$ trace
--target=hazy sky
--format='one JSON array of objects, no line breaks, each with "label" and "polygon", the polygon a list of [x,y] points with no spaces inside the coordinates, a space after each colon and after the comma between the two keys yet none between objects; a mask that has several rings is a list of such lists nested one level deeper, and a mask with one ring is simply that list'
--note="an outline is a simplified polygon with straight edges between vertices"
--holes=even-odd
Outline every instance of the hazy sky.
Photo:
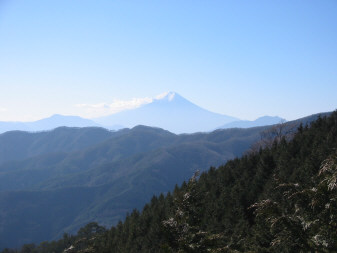
[{"label": "hazy sky", "polygon": [[0,120],[36,120],[56,113],[89,117],[99,116],[105,108],[120,110],[136,105],[166,91],[174,91],[200,106],[212,111],[245,119],[254,119],[263,115],[278,115],[289,120],[319,112],[337,109],[337,0],[239,1],[155,0],[151,1],[49,0],[14,1],[10,0],[0,0]]}]

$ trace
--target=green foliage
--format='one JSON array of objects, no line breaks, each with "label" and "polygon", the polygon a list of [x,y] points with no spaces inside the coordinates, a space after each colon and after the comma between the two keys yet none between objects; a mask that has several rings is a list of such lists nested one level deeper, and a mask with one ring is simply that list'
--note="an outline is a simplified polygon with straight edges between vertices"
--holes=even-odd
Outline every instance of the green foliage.
[{"label": "green foliage", "polygon": [[324,161],[320,171],[314,176],[310,187],[301,188],[299,184],[290,183],[286,184],[279,184],[275,190],[282,193],[283,197],[280,201],[267,199],[260,201],[252,206],[255,210],[259,223],[267,226],[273,238],[270,244],[270,249],[277,252],[282,250],[285,252],[306,252],[310,251],[321,252],[331,252],[337,250],[337,218],[336,214],[337,206],[337,156],[334,154]]},{"label": "green foliage", "polygon": [[218,252],[222,252],[221,246],[223,237],[221,234],[214,234],[208,231],[204,231],[200,228],[200,224],[201,200],[197,187],[197,177],[200,175],[197,171],[189,181],[182,195],[175,196],[174,205],[176,209],[173,216],[162,222],[169,236],[167,240],[168,244],[165,249],[170,252],[187,253]]}]

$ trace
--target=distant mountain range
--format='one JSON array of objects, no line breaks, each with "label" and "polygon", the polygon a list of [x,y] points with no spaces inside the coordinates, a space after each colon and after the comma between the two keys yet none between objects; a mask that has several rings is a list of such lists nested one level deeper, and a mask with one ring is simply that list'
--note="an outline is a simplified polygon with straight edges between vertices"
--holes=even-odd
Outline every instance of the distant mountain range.
[{"label": "distant mountain range", "polygon": [[[208,133],[183,134],[177,135],[162,129],[143,126],[137,126],[131,129],[124,129],[117,131],[109,131],[103,128],[94,127],[86,128],[73,128],[63,127],[50,131],[31,133],[18,131],[8,132],[0,135],[0,249],[6,247],[15,247],[23,244],[59,238],[64,232],[73,233],[80,227],[92,221],[96,221],[105,226],[115,224],[134,208],[141,208],[155,194],[172,190],[176,184],[180,184],[187,179],[197,170],[205,171],[211,166],[217,166],[242,155],[254,143],[259,140],[261,131],[271,128],[267,126],[244,129],[236,128],[218,130]],[[317,118],[317,115],[286,124],[297,124],[309,122]]]},{"label": "distant mountain range", "polygon": [[60,238],[64,232],[73,233],[80,227],[93,220],[107,226],[115,224],[134,208],[141,208],[155,194],[172,190],[176,184],[180,184],[187,179],[197,170],[205,171],[211,166],[217,166],[230,159],[240,156],[259,138],[259,132],[265,128],[217,130],[211,133],[205,133],[177,135],[162,129],[142,126],[113,132],[100,128],[58,128],[50,132],[30,133],[17,131],[0,134],[0,247],[14,247],[27,243]]},{"label": "distant mountain range", "polygon": [[82,118],[77,116],[67,116],[57,114],[47,118],[32,122],[0,122],[0,133],[3,133],[9,131],[17,130],[34,132],[51,130],[61,126],[72,127],[90,127],[99,126],[99,124],[91,120]]},{"label": "distant mountain range", "polygon": [[51,130],[61,126],[72,127],[94,127],[92,126],[103,127],[112,130],[117,130],[123,128],[131,128],[137,125],[143,125],[162,128],[177,134],[182,133],[207,132],[220,128],[233,128],[231,127],[245,128],[249,127],[275,124],[279,123],[282,119],[278,117],[262,117],[254,121],[244,121],[237,118],[208,111],[192,103],[175,92],[169,92],[159,97],[158,97],[150,103],[135,109],[127,110],[107,116],[93,119],[92,120],[74,116],[53,115],[51,117],[32,122],[0,122],[0,133],[15,130],[29,131],[33,132]]},{"label": "distant mountain range", "polygon": [[108,126],[116,124],[120,124],[128,127],[132,127],[138,124],[162,128],[175,133],[181,133],[204,132],[214,129],[214,127],[234,121],[239,120],[233,117],[214,113],[204,109],[190,102],[175,92],[170,92],[158,99],[154,99],[153,102],[132,110],[128,110],[108,116],[95,119],[95,121],[104,126]]},{"label": "distant mountain range", "polygon": [[273,116],[264,116],[252,121],[244,120],[234,121],[226,124],[222,126],[218,127],[218,129],[237,128],[246,128],[262,126],[272,125],[280,123],[286,122],[286,120],[277,116],[271,117]]}]

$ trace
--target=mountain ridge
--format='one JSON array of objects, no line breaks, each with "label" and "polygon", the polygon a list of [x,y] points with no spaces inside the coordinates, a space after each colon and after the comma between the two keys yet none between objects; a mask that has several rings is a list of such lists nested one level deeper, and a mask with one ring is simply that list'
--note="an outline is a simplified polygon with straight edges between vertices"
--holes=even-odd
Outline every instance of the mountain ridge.
[{"label": "mountain ridge", "polygon": [[154,127],[160,127],[175,133],[207,132],[214,128],[213,126],[224,124],[233,121],[238,120],[237,118],[212,112],[211,112],[196,105],[184,98],[175,92],[169,92],[164,95],[155,99],[151,102],[133,110],[128,110],[107,116],[94,119],[100,124],[105,125],[121,124],[128,127],[132,127],[139,124]]},{"label": "mountain ridge", "polygon": [[52,116],[35,121],[27,122],[3,122],[5,121],[0,122],[0,133],[11,131],[23,131],[36,132],[52,130],[53,129],[64,126],[67,127],[103,127],[92,120],[83,118],[78,116],[71,116],[56,114],[52,115]]},{"label": "mountain ridge", "polygon": [[[197,170],[205,171],[211,166],[217,166],[242,155],[254,143],[260,139],[260,132],[273,127],[265,127],[221,129],[208,133],[181,134],[177,135],[166,130],[144,126],[137,126],[132,129],[125,129],[113,132],[100,128],[60,128],[47,132],[30,133],[16,132],[8,132],[0,135],[0,167],[0,237],[0,246],[17,246],[24,243],[60,238],[64,232],[75,233],[78,228],[94,220],[105,226],[115,224],[134,208],[141,208],[153,195],[167,192],[190,177]],[[317,119],[318,115],[313,115],[297,121],[296,125]],[[13,161],[6,160],[11,152],[19,155],[19,160]],[[23,144],[24,150],[18,153],[17,145],[7,145],[13,141]],[[30,137],[22,143],[22,134]],[[86,201],[79,203],[83,198],[86,194]],[[98,137],[88,138],[87,134]],[[48,146],[49,153],[44,152]]]},{"label": "mountain ridge", "polygon": [[88,119],[82,117],[56,114],[36,121],[28,122],[0,122],[0,133],[14,130],[36,132],[51,130],[61,126],[72,127],[103,127],[110,130],[118,130],[124,128],[131,128],[138,125],[143,125],[162,128],[177,134],[184,133],[205,132],[209,132],[219,128],[242,127],[248,127],[268,125],[279,123],[276,119],[272,120],[270,118],[262,117],[254,121],[246,121],[230,116],[209,111],[191,102],[180,95],[176,92],[167,92],[157,96],[150,101],[134,109],[129,109],[116,113],[105,116]]},{"label": "mountain ridge", "polygon": [[280,117],[276,116],[262,116],[253,121],[245,120],[234,121],[226,124],[222,126],[218,127],[218,129],[237,128],[243,128],[256,127],[260,126],[273,125],[286,122],[286,120]]},{"label": "mountain ridge", "polygon": [[[126,212],[136,208],[140,208],[155,194],[166,192],[189,177],[196,169],[206,169],[213,165],[218,165],[229,159],[239,156],[258,138],[260,129],[246,130],[219,130],[212,134],[202,133],[190,135],[176,135],[165,130],[141,126],[137,126],[133,129],[127,129],[111,133],[104,137],[101,143],[95,143],[91,146],[83,145],[83,149],[79,150],[68,148],[69,152],[62,152],[58,149],[54,149],[48,154],[43,154],[16,161],[9,161],[0,165],[0,227],[0,246],[15,246],[32,241],[37,242],[61,237],[64,232],[73,233],[80,227],[94,219],[107,226],[114,224],[125,217]],[[27,149],[41,145],[46,145],[41,142],[32,141],[33,144],[27,145]],[[31,150],[29,154],[37,154],[41,149]],[[24,229],[32,225],[36,227],[34,231]],[[36,138],[47,133],[32,133]],[[86,196],[84,203],[77,202]],[[12,152],[16,152],[15,146],[12,146]],[[16,220],[17,215],[23,218]],[[55,130],[68,130],[63,128]],[[81,128],[75,130],[81,132]],[[241,139],[243,135],[247,137]]]}]

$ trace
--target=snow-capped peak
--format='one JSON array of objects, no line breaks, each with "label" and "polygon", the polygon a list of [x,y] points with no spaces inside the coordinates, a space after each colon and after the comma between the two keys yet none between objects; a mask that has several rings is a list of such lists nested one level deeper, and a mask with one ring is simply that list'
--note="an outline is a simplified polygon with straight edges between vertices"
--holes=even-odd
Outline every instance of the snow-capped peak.
[{"label": "snow-capped peak", "polygon": [[176,94],[177,93],[170,91],[172,92],[167,92],[160,94],[155,97],[155,99],[160,100],[165,100],[172,101],[174,98]]}]

